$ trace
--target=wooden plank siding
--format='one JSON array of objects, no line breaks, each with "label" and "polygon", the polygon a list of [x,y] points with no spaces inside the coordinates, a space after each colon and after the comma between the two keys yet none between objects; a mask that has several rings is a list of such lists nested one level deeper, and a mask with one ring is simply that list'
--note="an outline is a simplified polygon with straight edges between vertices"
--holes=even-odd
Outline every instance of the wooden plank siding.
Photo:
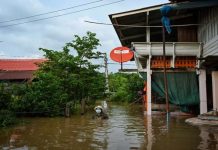
[{"label": "wooden plank siding", "polygon": [[202,43],[204,44],[203,51],[203,57],[212,56],[218,56],[218,7],[216,6],[217,7],[209,8],[205,8],[199,11],[199,23],[200,25],[198,29],[198,41],[204,42]]},{"label": "wooden plank siding", "polygon": [[178,39],[178,42],[197,42],[197,34],[196,27],[192,26],[187,26],[189,27],[178,27],[177,30],[178,34],[177,32]]}]

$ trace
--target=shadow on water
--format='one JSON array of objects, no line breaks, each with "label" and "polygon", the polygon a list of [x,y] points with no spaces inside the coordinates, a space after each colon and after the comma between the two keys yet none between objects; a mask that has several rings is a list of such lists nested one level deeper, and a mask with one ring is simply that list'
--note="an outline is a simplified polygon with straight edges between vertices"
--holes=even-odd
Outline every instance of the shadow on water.
[{"label": "shadow on water", "polygon": [[161,150],[165,149],[170,150],[193,150],[197,149],[202,150],[214,150],[218,149],[218,127],[208,127],[206,126],[196,127],[189,125],[184,122],[185,118],[177,117],[171,117],[169,123],[167,124],[165,116],[153,116],[151,117],[143,116],[143,112],[141,106],[134,106],[128,107],[117,105],[112,105],[109,109],[109,120],[92,119],[93,113],[82,116],[73,116],[70,118],[25,118],[25,120],[32,122],[23,126],[19,126],[5,129],[0,129],[0,149],[15,149],[24,150],[29,149],[33,150],[50,149],[62,149],[85,150],[125,150],[129,149],[134,150]]}]

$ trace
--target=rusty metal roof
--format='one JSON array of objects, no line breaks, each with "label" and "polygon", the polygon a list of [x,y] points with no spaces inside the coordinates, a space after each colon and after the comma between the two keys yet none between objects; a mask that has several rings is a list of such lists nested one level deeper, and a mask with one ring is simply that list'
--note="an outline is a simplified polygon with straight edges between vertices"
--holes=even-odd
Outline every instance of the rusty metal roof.
[{"label": "rusty metal roof", "polygon": [[37,64],[41,63],[47,60],[45,59],[0,59],[0,70],[7,71],[33,71],[38,69],[38,65]]},{"label": "rusty metal roof", "polygon": [[39,64],[43,62],[47,60],[45,59],[0,59],[0,80],[28,80],[33,78],[33,74],[38,68],[38,64]]}]

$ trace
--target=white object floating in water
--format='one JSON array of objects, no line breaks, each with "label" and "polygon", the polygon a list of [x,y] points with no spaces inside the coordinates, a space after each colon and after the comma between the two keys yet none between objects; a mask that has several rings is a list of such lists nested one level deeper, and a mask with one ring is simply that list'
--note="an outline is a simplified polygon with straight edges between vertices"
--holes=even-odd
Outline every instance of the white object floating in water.
[{"label": "white object floating in water", "polygon": [[100,114],[101,113],[101,109],[96,109],[96,111],[95,109],[96,113]]},{"label": "white object floating in water", "polygon": [[102,106],[96,106],[94,109],[97,114],[100,114],[102,111]]}]

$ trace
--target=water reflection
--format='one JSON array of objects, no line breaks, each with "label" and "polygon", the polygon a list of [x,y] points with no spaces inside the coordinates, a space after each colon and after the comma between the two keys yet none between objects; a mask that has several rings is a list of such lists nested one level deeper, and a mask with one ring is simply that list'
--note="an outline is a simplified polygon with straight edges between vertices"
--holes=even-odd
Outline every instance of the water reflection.
[{"label": "water reflection", "polygon": [[206,126],[196,127],[189,125],[184,122],[185,118],[177,117],[171,117],[169,122],[167,124],[167,118],[164,116],[156,116],[148,117],[143,115],[142,109],[138,106],[127,107],[114,105],[109,110],[109,120],[91,119],[93,114],[89,114],[82,116],[74,116],[71,118],[25,118],[32,123],[21,126],[5,129],[0,129],[0,149],[6,149],[29,150],[54,149],[95,150],[125,150],[129,149],[134,150],[161,150],[165,149],[169,150],[173,149],[182,150],[196,149],[203,150],[214,150],[218,149],[218,127],[208,127]]},{"label": "water reflection", "polygon": [[217,150],[218,148],[218,140],[217,142],[218,138],[218,127],[211,127],[205,126],[201,126],[199,127],[200,131],[200,135],[199,135],[201,139],[201,141],[198,147],[199,149],[204,150],[202,149]]}]

